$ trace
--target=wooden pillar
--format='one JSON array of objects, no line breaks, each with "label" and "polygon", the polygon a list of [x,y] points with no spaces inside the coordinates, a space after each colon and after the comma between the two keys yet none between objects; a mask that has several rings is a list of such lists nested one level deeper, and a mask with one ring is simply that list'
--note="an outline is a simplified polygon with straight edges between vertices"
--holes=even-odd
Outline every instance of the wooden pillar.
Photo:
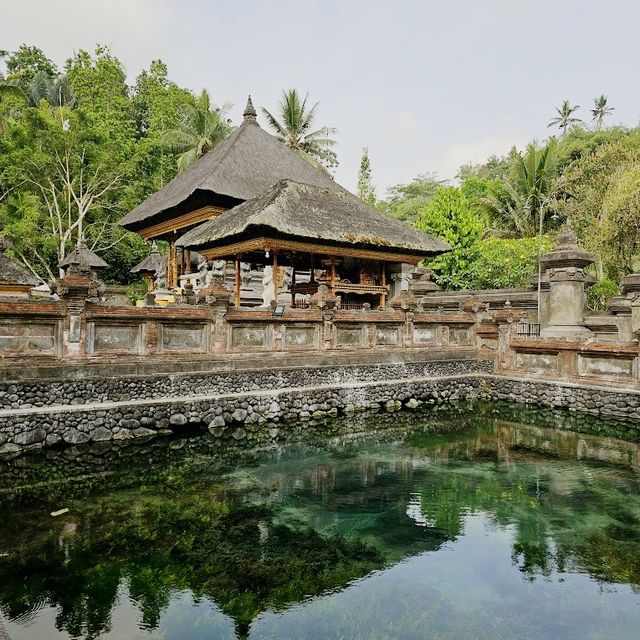
[{"label": "wooden pillar", "polygon": [[313,253],[311,253],[310,258],[310,282],[312,283],[316,282],[315,281],[314,257],[315,257]]},{"label": "wooden pillar", "polygon": [[[386,266],[383,260],[381,263],[381,286],[386,287]],[[380,297],[380,305],[383,309],[386,305],[386,293],[382,293]]]},{"label": "wooden pillar", "polygon": [[330,288],[332,293],[333,293],[335,284],[336,274],[335,261],[335,257],[331,255],[330,268]]},{"label": "wooden pillar", "polygon": [[291,294],[292,306],[294,309],[296,305],[294,289],[296,284],[296,256],[295,252],[292,252],[291,255],[292,268],[291,289]]},{"label": "wooden pillar", "polygon": [[170,289],[177,287],[177,251],[175,243],[175,240],[169,240],[169,250],[167,260],[167,287]]},{"label": "wooden pillar", "polygon": [[278,302],[279,290],[279,276],[277,256],[277,251],[273,249],[273,262],[272,271],[274,287],[274,296],[276,303]]},{"label": "wooden pillar", "polygon": [[185,273],[191,273],[191,254],[190,250],[186,249],[184,249],[185,255]]},{"label": "wooden pillar", "polygon": [[240,258],[237,254],[235,257],[235,286],[234,290],[235,296],[235,306],[240,308],[241,304],[241,283],[240,262]]}]

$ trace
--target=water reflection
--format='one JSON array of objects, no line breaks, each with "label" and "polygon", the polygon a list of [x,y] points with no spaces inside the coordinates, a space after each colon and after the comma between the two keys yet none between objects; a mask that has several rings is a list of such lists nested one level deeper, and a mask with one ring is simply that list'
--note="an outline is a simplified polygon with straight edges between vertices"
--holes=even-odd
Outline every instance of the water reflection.
[{"label": "water reflection", "polygon": [[[74,457],[69,451],[9,461],[0,470],[0,609],[12,638],[224,638],[242,637],[263,638],[517,638],[632,637],[640,618],[640,526],[639,443],[621,439],[629,425],[581,420],[578,425],[557,414],[482,407],[456,414],[425,414],[419,417],[369,416],[331,426],[332,437],[261,451],[223,450],[206,437],[151,442],[145,447],[106,448]],[[70,512],[54,519],[48,512],[64,506]],[[373,431],[364,436],[362,421]],[[565,423],[581,432],[560,429]]]}]

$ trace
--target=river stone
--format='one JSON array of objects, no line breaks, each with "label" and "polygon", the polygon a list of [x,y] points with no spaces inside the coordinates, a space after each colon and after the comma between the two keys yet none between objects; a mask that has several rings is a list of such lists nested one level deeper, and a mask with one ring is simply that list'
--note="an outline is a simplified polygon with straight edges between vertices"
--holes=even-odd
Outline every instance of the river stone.
[{"label": "river stone", "polygon": [[208,427],[209,431],[225,426],[225,422],[222,416],[215,416],[213,420],[209,423]]},{"label": "river stone", "polygon": [[78,430],[72,427],[68,427],[63,433],[62,436],[65,441],[70,444],[79,444],[86,443],[90,439],[89,435]]},{"label": "river stone", "polygon": [[187,417],[181,413],[177,413],[171,415],[169,419],[169,424],[176,426],[180,426],[185,425],[188,421]]},{"label": "river stone", "polygon": [[132,431],[132,435],[135,437],[139,437],[152,436],[157,434],[157,432],[153,430],[144,427],[140,427]]},{"label": "river stone", "polygon": [[49,434],[48,434],[45,441],[47,446],[53,446],[59,443],[62,439],[60,435],[56,433],[51,433]]},{"label": "river stone", "polygon": [[25,446],[40,442],[44,440],[46,436],[46,432],[41,428],[37,428],[32,430],[21,433],[14,436],[14,441],[16,444]]},{"label": "river stone", "polygon": [[5,434],[0,432],[0,446],[4,445],[8,439],[8,436]]},{"label": "river stone", "polygon": [[90,436],[93,441],[100,442],[104,441],[111,440],[113,436],[112,432],[108,429],[104,427],[97,427],[91,431]]},{"label": "river stone", "polygon": [[10,455],[18,453],[23,449],[19,445],[12,443],[6,443],[0,447],[0,455]]},{"label": "river stone", "polygon": [[246,432],[242,427],[235,429],[232,434],[234,439],[239,440],[240,440],[246,437]]},{"label": "river stone", "polygon": [[410,398],[406,403],[405,406],[409,409],[416,409],[421,403],[420,401],[414,398]]},{"label": "river stone", "polygon": [[244,422],[247,416],[247,412],[245,409],[239,408],[237,409],[236,409],[232,415],[233,420],[234,420],[238,422]]}]

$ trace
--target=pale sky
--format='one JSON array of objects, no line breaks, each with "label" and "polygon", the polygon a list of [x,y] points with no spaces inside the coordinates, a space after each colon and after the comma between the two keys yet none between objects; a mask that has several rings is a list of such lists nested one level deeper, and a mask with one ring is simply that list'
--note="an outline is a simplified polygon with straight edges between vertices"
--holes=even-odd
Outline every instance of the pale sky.
[{"label": "pale sky", "polygon": [[248,92],[256,104],[274,111],[283,88],[295,87],[320,103],[318,124],[339,128],[337,181],[354,191],[362,146],[368,146],[378,195],[383,195],[387,187],[425,172],[436,172],[441,179],[454,178],[459,164],[478,161],[551,134],[546,125],[564,98],[582,106],[578,115],[588,120],[593,98],[604,92],[615,109],[611,123],[637,124],[640,117],[640,84],[637,76],[640,48],[640,2],[629,0],[440,0],[225,0],[0,0],[0,49],[15,50],[22,42],[39,46],[59,65],[77,49],[94,49],[96,43],[106,44],[125,65],[130,81],[156,57],[168,64],[170,79],[195,91],[207,87],[217,103],[232,102],[231,118],[238,124]]}]

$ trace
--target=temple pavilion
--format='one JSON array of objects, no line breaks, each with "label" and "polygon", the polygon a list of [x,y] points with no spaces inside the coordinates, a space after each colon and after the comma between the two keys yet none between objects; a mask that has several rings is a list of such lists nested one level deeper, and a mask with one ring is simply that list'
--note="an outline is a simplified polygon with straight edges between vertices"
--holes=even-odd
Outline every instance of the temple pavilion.
[{"label": "temple pavilion", "polygon": [[147,240],[163,240],[169,243],[167,282],[169,287],[177,286],[178,276],[190,269],[190,258],[188,251],[177,251],[176,242],[182,234],[204,221],[212,219],[227,210],[262,193],[280,179],[286,178],[334,190],[343,190],[328,173],[311,165],[305,158],[265,131],[258,124],[254,107],[249,96],[242,124],[228,137],[121,219],[120,226],[138,233]]},{"label": "temple pavilion", "polygon": [[166,285],[170,288],[177,287],[180,276],[191,271],[193,251],[208,260],[226,261],[235,264],[235,302],[240,305],[240,264],[271,268],[276,301],[285,266],[291,277],[287,285],[293,305],[299,295],[304,300],[325,283],[332,294],[341,296],[345,302],[355,299],[384,307],[389,289],[389,276],[403,264],[416,264],[421,260],[449,250],[449,246],[433,237],[374,209],[336,183],[330,175],[260,127],[250,96],[240,126],[226,139],[125,216],[119,223],[125,228],[138,233],[148,240],[165,240],[168,244]]},{"label": "temple pavilion", "polygon": [[[295,307],[297,295],[307,296],[316,293],[323,283],[331,295],[341,297],[348,304],[359,304],[353,299],[364,300],[372,305],[384,307],[389,289],[390,266],[405,264],[417,265],[423,258],[440,254],[451,249],[448,245],[433,237],[374,209],[349,192],[284,179],[277,182],[260,195],[239,205],[185,233],[176,244],[184,249],[197,251],[207,259],[233,261],[235,265],[235,285],[236,306],[240,305],[240,261],[272,268],[274,290],[273,299],[278,300],[278,269],[283,266],[291,267],[289,290]],[[301,270],[305,272],[305,281],[298,281],[296,275]]]}]

